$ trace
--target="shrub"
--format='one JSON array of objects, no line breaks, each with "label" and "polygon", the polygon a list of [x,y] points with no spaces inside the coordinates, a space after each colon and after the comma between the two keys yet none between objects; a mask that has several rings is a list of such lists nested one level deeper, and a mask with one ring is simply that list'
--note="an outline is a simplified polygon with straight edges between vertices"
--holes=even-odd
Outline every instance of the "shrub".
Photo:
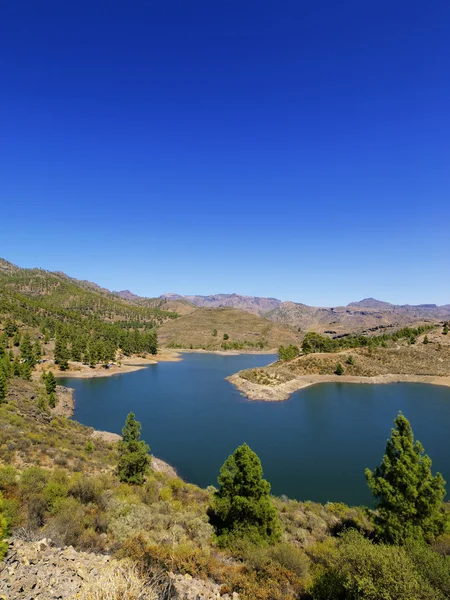
[{"label": "shrub", "polygon": [[0,468],[0,492],[2,491],[7,494],[11,494],[17,489],[18,485],[18,472],[12,465],[6,465]]},{"label": "shrub", "polygon": [[349,531],[340,540],[336,556],[331,555],[326,569],[321,571],[311,589],[312,599],[317,600],[438,600],[441,595],[419,574],[404,548],[399,547],[374,544],[354,531]]},{"label": "shrub", "polygon": [[428,546],[424,544],[414,543],[410,543],[405,547],[408,555],[414,564],[417,570],[420,574],[434,589],[438,590],[443,594],[445,598],[450,598],[450,556],[443,556],[435,552]]},{"label": "shrub", "polygon": [[287,543],[283,543],[270,548],[269,553],[270,557],[283,567],[296,574],[298,577],[305,578],[308,573],[308,565],[309,561],[304,552],[292,544]]},{"label": "shrub", "polygon": [[299,356],[300,352],[299,348],[294,345],[290,345],[286,347],[280,346],[278,350],[278,357],[280,361],[288,361],[293,359]]},{"label": "shrub", "polygon": [[44,528],[45,534],[53,540],[56,544],[61,546],[70,545],[76,545],[85,528],[85,512],[80,502],[72,497],[60,499],[58,506],[58,511]]},{"label": "shrub", "polygon": [[335,370],[335,374],[339,376],[343,375],[344,371],[343,367],[341,363],[338,363]]},{"label": "shrub", "polygon": [[3,497],[0,491],[0,560],[2,560],[8,548],[8,545],[5,538],[7,537],[8,533],[8,525],[7,520],[5,514],[5,507]]},{"label": "shrub", "polygon": [[39,467],[30,467],[23,470],[20,477],[19,488],[19,492],[22,497],[26,499],[39,493],[42,492],[49,478],[49,473]]}]

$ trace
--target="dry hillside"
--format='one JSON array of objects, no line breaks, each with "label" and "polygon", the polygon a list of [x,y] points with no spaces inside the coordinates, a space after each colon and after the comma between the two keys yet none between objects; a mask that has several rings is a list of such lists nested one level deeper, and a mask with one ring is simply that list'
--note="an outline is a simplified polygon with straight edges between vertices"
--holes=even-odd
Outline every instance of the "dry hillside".
[{"label": "dry hillside", "polygon": [[[199,308],[170,322],[164,323],[158,330],[159,345],[188,348],[193,347],[201,347],[207,349],[221,349],[225,334],[229,336],[228,344],[241,342],[246,347],[256,346],[260,344],[266,349],[277,348],[282,344],[299,344],[299,338],[296,332],[255,315],[231,308],[225,308],[211,309]],[[218,335],[213,335],[216,329]]]},{"label": "dry hillside", "polygon": [[[390,342],[388,347],[346,349],[338,352],[304,354],[290,361],[278,361],[266,367],[245,370],[231,377],[230,381],[250,397],[256,399],[285,399],[297,389],[313,383],[334,380],[361,382],[361,378],[371,378],[373,382],[401,380],[423,381],[450,385],[450,335],[444,336],[441,329],[427,333],[428,343],[423,343],[425,336],[420,336],[415,344],[410,345],[406,342]],[[344,372],[340,376],[335,373],[338,363],[342,366]],[[371,379],[363,379],[368,383]]]}]

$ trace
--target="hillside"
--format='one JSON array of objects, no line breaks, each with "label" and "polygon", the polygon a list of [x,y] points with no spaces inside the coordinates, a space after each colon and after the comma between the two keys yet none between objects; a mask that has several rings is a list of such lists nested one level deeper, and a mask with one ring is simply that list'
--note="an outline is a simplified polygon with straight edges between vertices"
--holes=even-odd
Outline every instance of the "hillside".
[{"label": "hillside", "polygon": [[400,327],[426,321],[431,322],[450,319],[450,305],[438,306],[432,304],[416,305],[396,305],[372,298],[368,298],[339,307],[317,307],[290,301],[283,302],[275,298],[265,298],[235,294],[219,294],[207,296],[183,296],[176,294],[166,294],[160,297],[172,301],[185,301],[195,306],[215,308],[226,307],[236,308],[294,328],[301,332],[312,331],[334,335],[340,335],[346,333],[368,333],[379,329]]},{"label": "hillside", "polygon": [[196,295],[181,296],[177,294],[166,294],[161,296],[161,298],[171,300],[184,300],[198,307],[211,308],[218,308],[225,307],[234,308],[262,316],[278,307],[282,302],[275,298],[271,298],[251,296],[245,296],[234,293],[232,294],[220,294],[204,296]]},{"label": "hillside", "polygon": [[[163,346],[171,347],[215,349],[236,349],[249,348],[270,349],[277,348],[281,344],[294,344],[300,342],[296,332],[253,314],[232,308],[219,308],[215,309],[199,308],[172,321],[163,323],[158,330],[159,343]],[[229,336],[225,340],[224,336]]]},{"label": "hillside", "polygon": [[[228,379],[251,399],[285,400],[295,391],[311,384],[332,381],[355,383],[388,383],[396,381],[426,382],[450,386],[450,335],[444,335],[440,327],[418,336],[412,344],[408,339],[393,340],[377,345],[368,345],[364,347],[346,348],[339,351],[305,353],[291,360],[280,360],[266,367],[250,369],[232,376]],[[342,368],[342,374],[336,373],[338,363]]]},{"label": "hillside", "polygon": [[347,333],[368,333],[379,330],[402,327],[408,325],[413,325],[419,322],[434,322],[450,319],[450,309],[448,305],[439,307],[435,305],[399,306],[371,299],[352,303],[344,307],[314,307],[292,302],[284,302],[275,310],[265,315],[268,319],[295,327],[300,331],[313,331],[335,335],[341,335]]},{"label": "hillside", "polygon": [[[0,555],[0,593],[11,599],[26,597],[92,600],[189,600],[196,598],[231,600],[294,600],[309,597],[304,593],[320,561],[320,542],[326,538],[333,544],[346,522],[355,522],[362,531],[371,532],[372,526],[364,510],[336,504],[322,505],[272,498],[283,528],[283,541],[273,548],[237,547],[234,552],[220,548],[215,541],[207,513],[214,489],[203,490],[159,468],[157,459],[153,458],[144,485],[133,485],[119,481],[115,469],[118,458],[117,443],[94,436],[92,429],[57,415],[58,406],[52,411],[39,400],[46,393],[40,382],[24,382],[13,377],[10,381],[6,402],[0,404],[0,516],[7,515],[11,537],[4,571]],[[125,595],[132,581],[137,595]]]}]

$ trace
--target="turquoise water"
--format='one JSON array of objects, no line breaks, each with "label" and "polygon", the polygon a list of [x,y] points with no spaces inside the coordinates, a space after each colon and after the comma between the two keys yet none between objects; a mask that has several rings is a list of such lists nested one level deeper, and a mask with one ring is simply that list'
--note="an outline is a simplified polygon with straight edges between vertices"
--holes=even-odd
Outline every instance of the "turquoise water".
[{"label": "turquoise water", "polygon": [[230,453],[245,441],[256,451],[262,460],[265,476],[271,482],[273,493],[302,500],[327,501],[341,501],[351,504],[368,504],[371,500],[364,477],[364,468],[379,465],[395,417],[400,409],[411,422],[415,433],[433,460],[433,470],[439,470],[450,483],[450,388],[420,384],[363,385],[332,383],[322,384],[301,390],[284,402],[250,402],[223,378],[242,369],[271,363],[276,357],[269,355],[250,355],[228,356],[190,353],[183,355],[184,360],[177,363],[161,363],[135,372],[117,376],[85,380],[65,378],[63,384],[75,388],[76,409],[74,419],[95,428],[120,433],[127,414],[132,411],[142,423],[143,437],[150,445],[152,453],[173,465],[182,477],[203,487],[216,483],[219,468]]}]

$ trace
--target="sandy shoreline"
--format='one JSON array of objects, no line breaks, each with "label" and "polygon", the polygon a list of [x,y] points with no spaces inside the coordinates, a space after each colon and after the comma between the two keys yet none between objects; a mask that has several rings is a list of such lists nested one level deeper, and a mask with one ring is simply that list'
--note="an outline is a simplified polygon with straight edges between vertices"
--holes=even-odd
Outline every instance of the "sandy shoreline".
[{"label": "sandy shoreline", "polygon": [[56,368],[54,364],[42,363],[37,371],[38,377],[44,370],[52,370],[55,377],[91,378],[106,377],[133,372],[154,364],[161,362],[177,362],[183,360],[178,351],[163,349],[157,355],[149,357],[130,357],[122,359],[121,365],[116,364],[106,369],[100,366],[93,368],[81,363],[69,362],[70,370],[62,371]]},{"label": "sandy shoreline", "polygon": [[177,352],[182,353],[191,353],[214,354],[224,356],[249,355],[269,355],[273,354],[276,355],[278,351],[277,349],[261,350],[252,349],[234,350],[215,350],[193,349],[177,349]]},{"label": "sandy shoreline", "polygon": [[383,384],[407,382],[412,383],[423,383],[446,386],[450,387],[450,376],[432,376],[410,375],[392,374],[369,377],[360,376],[316,375],[309,375],[299,376],[287,382],[272,386],[257,384],[242,378],[237,373],[227,378],[236,388],[250,400],[275,401],[283,401],[289,399],[292,394],[299,390],[316,384],[333,382],[363,384]]}]

